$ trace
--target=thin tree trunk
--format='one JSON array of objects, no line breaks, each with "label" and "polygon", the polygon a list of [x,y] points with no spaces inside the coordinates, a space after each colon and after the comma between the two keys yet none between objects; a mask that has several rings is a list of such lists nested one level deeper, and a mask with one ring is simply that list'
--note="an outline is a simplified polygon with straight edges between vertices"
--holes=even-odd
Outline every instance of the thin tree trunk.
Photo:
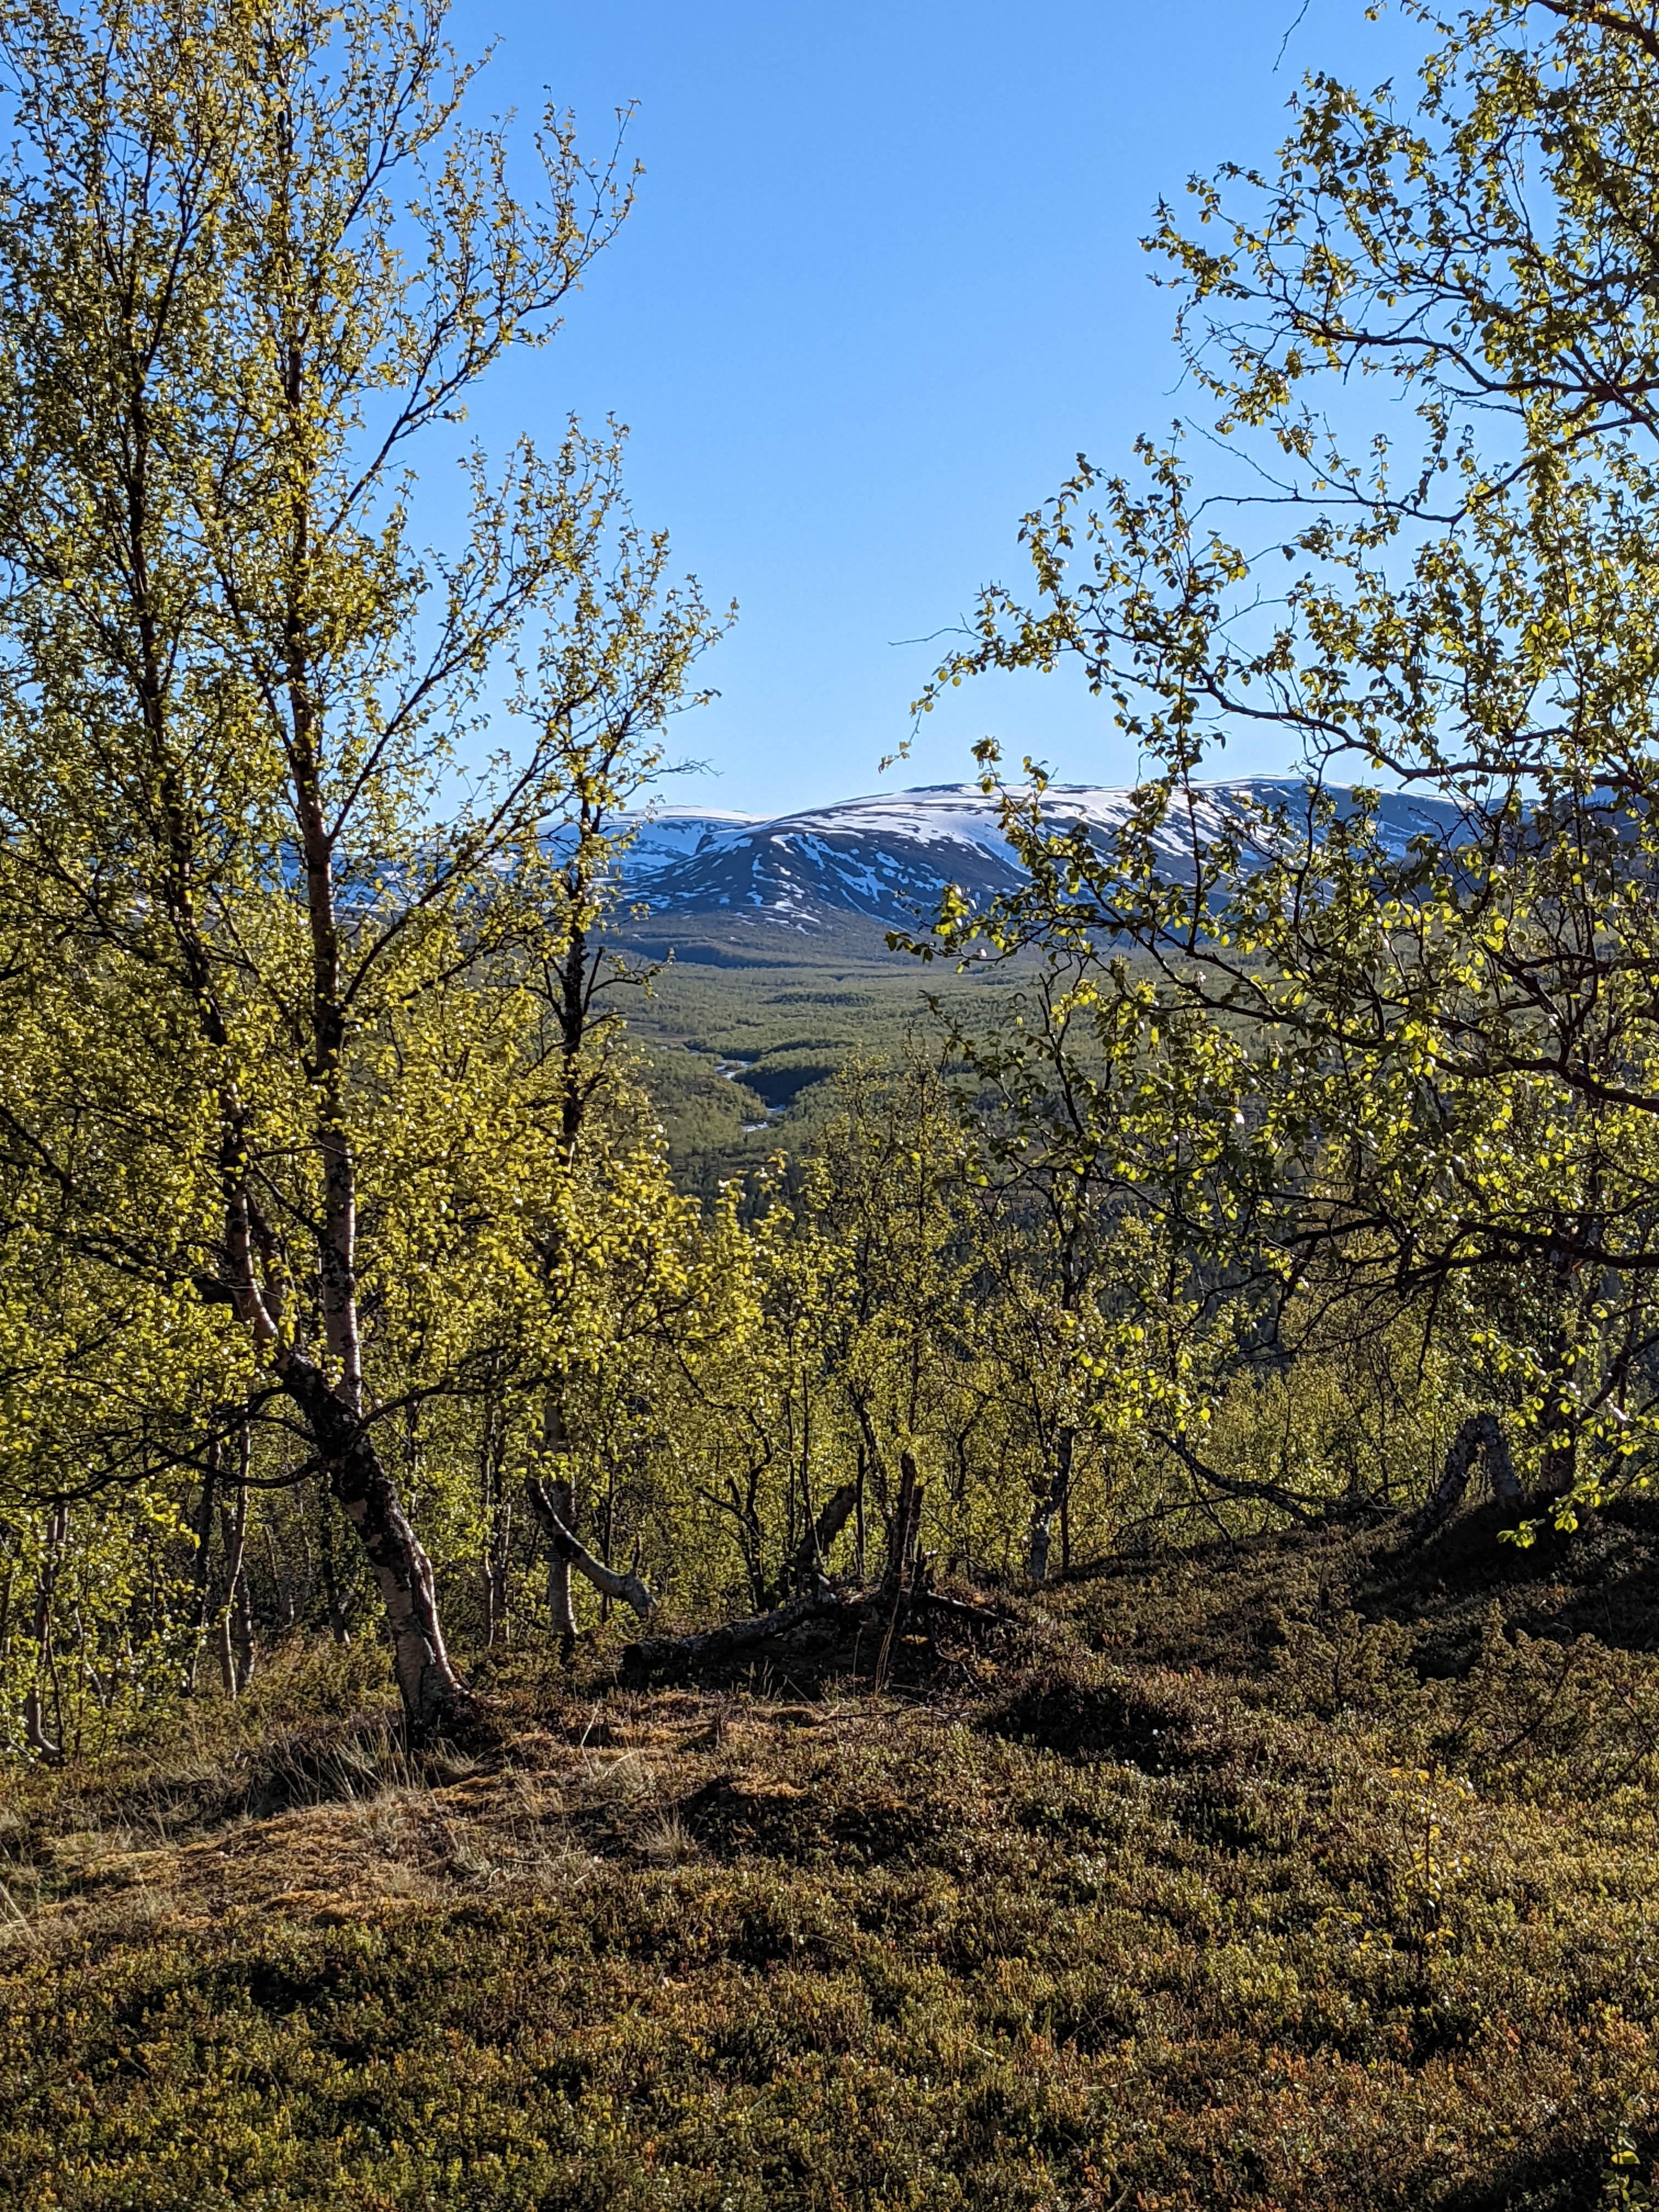
[{"label": "thin tree trunk", "polygon": [[1546,1501],[1564,1496],[1574,1487],[1577,1471],[1577,1417],[1570,1410],[1577,1399],[1575,1380],[1578,1361],[1572,1315],[1577,1274],[1569,1249],[1554,1243],[1547,1262],[1547,1310],[1548,1316],[1544,1356],[1546,1419],[1550,1424],[1540,1460],[1540,1496]]},{"label": "thin tree trunk", "polygon": [[432,1570],[368,1431],[340,1399],[320,1369],[299,1352],[289,1352],[283,1370],[283,1384],[302,1413],[330,1472],[330,1490],[363,1545],[384,1602],[392,1644],[394,1671],[408,1723],[416,1735],[426,1735],[453,1722],[471,1718],[477,1705],[450,1662],[440,1624]]},{"label": "thin tree trunk", "polygon": [[319,1490],[319,1515],[317,1525],[318,1558],[323,1589],[326,1620],[333,1642],[343,1649],[349,1645],[350,1635],[344,1608],[340,1596],[336,1572],[331,1493],[325,1485]]},{"label": "thin tree trunk", "polygon": [[239,1694],[236,1661],[232,1633],[230,1608],[228,1605],[220,1613],[216,1635],[216,1641],[222,1687],[224,1696],[234,1702]]},{"label": "thin tree trunk", "polygon": [[[603,1511],[604,1529],[600,1558],[606,1570],[611,1572],[614,1548],[617,1467],[615,1456],[612,1452],[607,1455],[607,1489]],[[609,1621],[612,1597],[621,1593],[601,1582],[595,1584],[601,1591],[600,1620],[602,1625]]]},{"label": "thin tree trunk", "polygon": [[228,1240],[237,1303],[268,1352],[284,1391],[300,1413],[327,1475],[329,1492],[340,1505],[362,1546],[385,1605],[397,1679],[408,1731],[417,1739],[476,1718],[478,1705],[451,1663],[440,1626],[433,1572],[361,1413],[362,1394],[356,1349],[355,1288],[341,1278],[342,1249],[337,1240],[323,1285],[331,1355],[340,1363],[341,1379],[337,1385],[307,1352],[285,1340],[277,1324],[280,1311],[258,1287],[253,1261],[254,1215],[245,1188],[233,1189],[228,1211]]},{"label": "thin tree trunk", "polygon": [[794,1589],[809,1589],[822,1574],[830,1547],[855,1507],[859,1491],[855,1482],[842,1485],[830,1498],[799,1547],[792,1564],[790,1583]]},{"label": "thin tree trunk", "polygon": [[[532,1496],[531,1501],[547,1537],[547,1595],[552,1631],[558,1639],[561,1665],[568,1667],[574,1659],[577,1634],[571,1576],[571,1556],[553,1538]],[[544,1401],[542,1449],[550,1465],[568,1465],[562,1456],[568,1443],[564,1401],[564,1378],[561,1376],[550,1386]],[[567,1531],[575,1528],[574,1488],[565,1474],[556,1475],[548,1488],[554,1519]],[[580,1093],[568,1086],[565,1094],[567,1151],[580,1124]],[[574,1085],[573,1064],[567,1059],[565,1071],[568,1086]]]},{"label": "thin tree trunk", "polygon": [[220,1621],[219,1653],[222,1681],[228,1698],[237,1698],[245,1692],[252,1676],[255,1653],[251,1598],[243,1559],[248,1507],[246,1493],[242,1492],[233,1511],[225,1509],[222,1524],[228,1556],[234,1559],[236,1574]]},{"label": "thin tree trunk", "polygon": [[855,1504],[854,1508],[854,1579],[861,1588],[866,1577],[866,1488],[867,1470],[867,1448],[861,1437],[858,1450]]},{"label": "thin tree trunk", "polygon": [[1048,1492],[1037,1504],[1030,1522],[1028,1566],[1030,1579],[1037,1584],[1046,1581],[1048,1571],[1053,1522],[1069,1500],[1076,1431],[1065,1425],[1057,1432],[1054,1465]]},{"label": "thin tree trunk", "polygon": [[220,1439],[216,1436],[209,1442],[204,1456],[202,1493],[198,1517],[196,1555],[194,1564],[195,1601],[194,1628],[183,1686],[186,1695],[193,1695],[201,1650],[213,1609],[210,1568],[210,1552],[221,1450]]},{"label": "thin tree trunk", "polygon": [[901,1480],[896,1504],[888,1528],[888,1553],[883,1583],[884,1590],[890,1591],[902,1585],[917,1520],[916,1498],[918,1492],[917,1471],[914,1456],[907,1450],[901,1453]]},{"label": "thin tree trunk", "polygon": [[261,1530],[264,1543],[267,1564],[272,1578],[275,1600],[279,1611],[279,1626],[285,1631],[293,1629],[295,1615],[292,1591],[288,1577],[284,1575],[276,1549],[274,1533],[269,1519],[262,1516]]},{"label": "thin tree trunk", "polygon": [[764,1612],[770,1602],[771,1594],[765,1573],[763,1531],[757,1504],[759,1469],[751,1464],[746,1471],[746,1492],[740,1492],[734,1476],[726,1476],[726,1498],[721,1504],[731,1513],[738,1528],[752,1603],[757,1612]]},{"label": "thin tree trunk", "polygon": [[46,1733],[40,1691],[41,1671],[49,1653],[52,1604],[60,1551],[67,1537],[69,1510],[66,1500],[55,1502],[48,1524],[46,1550],[37,1579],[33,1622],[35,1668],[23,1709],[23,1731],[30,1748],[41,1757],[56,1758],[59,1753],[62,1735],[60,1711],[58,1742]]},{"label": "thin tree trunk", "polygon": [[1477,1458],[1483,1459],[1494,1497],[1503,1507],[1518,1507],[1522,1494],[1512,1468],[1506,1439],[1495,1414],[1483,1411],[1463,1422],[1448,1449],[1438,1484],[1409,1525],[1408,1540],[1422,1542],[1448,1520],[1461,1502]]},{"label": "thin tree trunk", "polygon": [[504,1481],[498,1472],[497,1495],[491,1532],[489,1613],[491,1641],[511,1642],[512,1621],[508,1601],[512,1533],[512,1501]]},{"label": "thin tree trunk", "polygon": [[801,1392],[802,1411],[802,1437],[799,1479],[804,1532],[797,1554],[811,1552],[813,1547],[816,1516],[811,1489],[811,1399],[809,1388],[803,1374]]},{"label": "thin tree trunk", "polygon": [[[292,480],[289,574],[295,592],[284,616],[284,681],[289,717],[286,736],[305,885],[311,957],[310,1055],[316,1074],[313,1127],[322,1173],[322,1217],[316,1242],[322,1322],[332,1379],[307,1355],[284,1342],[272,1347],[285,1390],[302,1413],[329,1475],[330,1488],[364,1548],[385,1604],[406,1726],[418,1738],[476,1716],[476,1703],[450,1662],[441,1627],[432,1568],[365,1422],[357,1276],[356,1163],[344,1082],[349,1024],[342,965],[343,935],[333,878],[334,839],[323,796],[323,743],[311,655],[312,630],[301,603],[313,566],[311,482],[301,469]],[[283,339],[284,395],[298,438],[295,453],[307,451],[309,361],[295,326]]]},{"label": "thin tree trunk", "polygon": [[865,1448],[866,1474],[873,1489],[878,1510],[885,1522],[889,1515],[889,1490],[886,1465],[882,1455],[868,1405],[861,1393],[854,1392],[853,1401]]},{"label": "thin tree trunk", "polygon": [[[574,1604],[570,1555],[549,1540],[547,1563],[547,1595],[552,1630],[559,1639],[561,1663],[568,1666],[574,1656],[577,1631]],[[569,1482],[558,1479],[548,1487],[555,1516],[563,1528],[570,1528],[574,1518],[574,1494]]]},{"label": "thin tree trunk", "polygon": [[491,1406],[487,1414],[480,1452],[481,1491],[484,1512],[485,1534],[482,1572],[485,1648],[493,1649],[498,1639],[507,1640],[508,1628],[507,1598],[511,1540],[511,1500],[504,1480],[505,1425],[498,1407]]},{"label": "thin tree trunk", "polygon": [[924,1496],[924,1486],[918,1481],[915,1459],[908,1450],[901,1454],[901,1481],[883,1594],[890,1595],[890,1610],[875,1670],[874,1686],[878,1692],[887,1680],[894,1644],[903,1631],[915,1578],[913,1559]]},{"label": "thin tree trunk", "polygon": [[239,1467],[233,1499],[221,1499],[219,1512],[225,1587],[219,1620],[218,1650],[222,1684],[226,1696],[233,1700],[240,1695],[251,1677],[252,1664],[252,1632],[245,1561],[249,1496],[248,1480],[252,1444],[250,1424],[244,1412],[239,1434]]},{"label": "thin tree trunk", "polygon": [[559,1511],[550,1486],[532,1477],[526,1482],[526,1493],[544,1532],[550,1551],[582,1573],[605,1596],[627,1601],[642,1620],[647,1619],[655,1603],[647,1587],[636,1573],[619,1574],[583,1547]]}]

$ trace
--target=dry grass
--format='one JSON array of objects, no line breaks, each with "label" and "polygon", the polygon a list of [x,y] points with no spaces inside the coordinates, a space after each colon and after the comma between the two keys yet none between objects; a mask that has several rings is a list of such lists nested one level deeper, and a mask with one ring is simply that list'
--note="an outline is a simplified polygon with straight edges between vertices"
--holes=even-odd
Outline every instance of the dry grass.
[{"label": "dry grass", "polygon": [[25,2212],[582,2208],[1413,2208],[1524,2212],[1648,2201],[1659,2054],[1659,1821],[1648,1756],[1659,1670],[1648,1653],[1582,1627],[1583,1560],[1568,1554],[1489,1574],[1474,1536],[1404,1583],[1382,1547],[1302,1545],[1118,1572],[1056,1601],[1071,1617],[1015,1635],[980,1668],[941,1665],[933,1692],[872,1699],[819,1668],[819,1693],[784,1698],[739,1682],[620,1692],[603,1668],[501,1688],[501,1741],[485,1753],[407,1756],[366,1673],[300,1655],[259,1711],[208,1711],[94,1772],[19,1775],[5,1804],[0,2165]]}]

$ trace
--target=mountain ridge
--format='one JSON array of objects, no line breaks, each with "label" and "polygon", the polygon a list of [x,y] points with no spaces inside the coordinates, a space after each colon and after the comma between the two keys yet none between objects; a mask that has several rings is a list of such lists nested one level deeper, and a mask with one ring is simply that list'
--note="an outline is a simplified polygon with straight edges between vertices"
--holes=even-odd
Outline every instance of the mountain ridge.
[{"label": "mountain ridge", "polygon": [[[702,915],[762,922],[813,935],[849,912],[901,927],[930,921],[947,886],[954,884],[978,905],[1015,886],[1022,873],[1000,822],[1000,801],[972,781],[873,794],[766,818],[713,809],[666,808],[636,818],[621,871],[623,893],[653,915]],[[1154,842],[1164,867],[1190,880],[1192,834],[1210,840],[1244,823],[1255,805],[1295,799],[1310,790],[1305,778],[1289,776],[1235,778],[1196,786],[1193,815],[1167,824]],[[1043,793],[1043,811],[1058,830],[1082,823],[1093,833],[1109,831],[1127,821],[1135,794],[1131,787],[1054,783]],[[1460,817],[1451,803],[1384,793],[1378,811],[1384,843],[1402,851],[1413,836],[1444,834]],[[1329,787],[1340,807],[1352,800],[1352,787]]]}]

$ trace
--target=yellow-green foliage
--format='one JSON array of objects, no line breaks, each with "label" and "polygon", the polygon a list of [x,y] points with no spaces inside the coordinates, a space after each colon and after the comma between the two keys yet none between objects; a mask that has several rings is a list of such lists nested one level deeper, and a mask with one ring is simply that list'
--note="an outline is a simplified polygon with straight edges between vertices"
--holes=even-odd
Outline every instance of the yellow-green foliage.
[{"label": "yellow-green foliage", "polygon": [[[459,1659],[544,1623],[544,1572],[520,1488],[527,1473],[560,1471],[571,1483],[580,1528],[613,1561],[635,1559],[673,1613],[699,1619],[765,1606],[782,1588],[810,1518],[846,1482],[861,1486],[862,1509],[830,1549],[833,1573],[875,1575],[903,1455],[925,1484],[921,1545],[945,1565],[1018,1577],[1061,1428],[1073,1438],[1060,1557],[1083,1561],[1156,1534],[1281,1525],[1275,1494],[1301,1498],[1304,1510],[1402,1504],[1419,1497],[1463,1411],[1453,1360],[1401,1323],[1329,1346],[1312,1334],[1288,1364],[1240,1364],[1228,1324],[1205,1324],[1194,1301],[1147,1296],[1152,1241],[1131,1222],[1103,1250],[1083,1293],[1066,1301],[1042,1219],[988,1183],[972,1126],[927,1060],[849,1067],[830,1092],[814,1142],[756,1193],[729,1187],[707,1206],[676,1188],[654,1112],[614,1054],[568,1154],[549,1143],[550,1087],[533,1066],[537,1009],[508,968],[455,1000],[452,1024],[387,1018],[377,1143],[362,1173],[364,1352],[385,1408],[376,1431],[433,1562]],[[0,1694],[19,1748],[29,1696],[89,1698],[103,1729],[118,1729],[187,1686],[228,1606],[223,1528],[202,1534],[205,1423],[248,1406],[249,1517],[242,1571],[259,1645],[306,1624],[362,1634],[374,1617],[368,1573],[279,1398],[258,1393],[225,1310],[125,1286],[113,1270],[58,1267],[67,1293],[121,1302],[84,1358],[68,1357],[61,1316],[18,1325],[40,1353],[0,1395],[14,1422],[5,1540],[13,1577],[0,1621]],[[1239,1490],[1212,1491],[1159,1440],[1183,1407],[1208,1468]],[[550,1455],[544,1431],[550,1376],[557,1378],[562,1430]],[[234,1448],[221,1455],[219,1499],[240,1480]],[[592,1626],[607,1609],[583,1586],[579,1613]]]}]

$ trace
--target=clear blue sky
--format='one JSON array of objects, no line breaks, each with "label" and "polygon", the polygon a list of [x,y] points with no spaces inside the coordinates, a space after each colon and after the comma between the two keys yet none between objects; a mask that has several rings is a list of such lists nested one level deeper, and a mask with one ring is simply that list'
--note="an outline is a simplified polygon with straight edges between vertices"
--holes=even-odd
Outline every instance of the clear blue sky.
[{"label": "clear blue sky", "polygon": [[[1406,52],[1396,21],[1369,26],[1358,1],[1286,0],[460,0],[453,29],[463,46],[499,41],[482,95],[531,119],[545,85],[598,149],[618,104],[640,103],[630,141],[646,171],[636,215],[592,271],[556,345],[511,366],[471,420],[492,447],[524,425],[551,434],[568,409],[631,426],[630,485],[641,520],[663,526],[715,601],[738,600],[738,626],[706,665],[721,699],[678,726],[681,743],[717,772],[676,786],[672,801],[771,813],[877,789],[966,776],[973,739],[988,731],[1073,780],[1124,781],[1133,771],[1104,711],[1065,677],[966,687],[928,721],[909,761],[882,780],[877,764],[906,734],[908,703],[940,648],[908,642],[960,621],[982,581],[1018,574],[1018,517],[1054,488],[1079,450],[1115,461],[1139,427],[1162,428],[1180,406],[1169,313],[1139,243],[1160,191],[1176,196],[1191,169],[1267,154],[1304,70],[1325,65],[1375,83]],[[1281,767],[1274,757],[1233,753],[1229,770]]]}]

